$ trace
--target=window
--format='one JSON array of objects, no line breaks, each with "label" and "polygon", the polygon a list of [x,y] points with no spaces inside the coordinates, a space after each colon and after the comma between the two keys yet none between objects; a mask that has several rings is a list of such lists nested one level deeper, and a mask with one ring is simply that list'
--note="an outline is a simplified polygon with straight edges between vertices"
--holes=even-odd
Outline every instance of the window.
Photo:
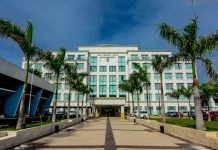
[{"label": "window", "polygon": [[149,59],[148,55],[141,55],[141,58],[144,60],[149,60]]},{"label": "window", "polygon": [[143,63],[143,68],[150,69],[151,65],[152,64],[147,63]]},{"label": "window", "polygon": [[191,63],[187,63],[185,64],[186,70],[192,70],[192,64]]},{"label": "window", "polygon": [[68,93],[64,93],[64,101],[68,101],[69,94]]},{"label": "window", "polygon": [[136,54],[131,54],[131,59],[138,59],[138,55]]},{"label": "window", "polygon": [[[133,101],[137,101],[137,94],[134,94],[133,97]],[[139,99],[140,102],[141,99],[141,95],[138,95]]]},{"label": "window", "polygon": [[116,97],[116,85],[109,85],[109,97]]},{"label": "window", "polygon": [[172,101],[174,99],[170,96],[168,95],[166,96],[168,101]]},{"label": "window", "polygon": [[125,72],[125,66],[119,66],[119,72]]},{"label": "window", "polygon": [[99,97],[106,97],[106,94],[107,90],[106,85],[100,85],[99,88]]},{"label": "window", "polygon": [[173,83],[166,83],[166,90],[172,90],[173,88]]},{"label": "window", "polygon": [[176,86],[177,84],[177,89],[181,89],[184,85],[183,83],[177,83]]},{"label": "window", "polygon": [[181,73],[176,73],[176,79],[178,80],[182,80],[183,78],[183,74]]},{"label": "window", "polygon": [[95,75],[90,75],[90,84],[94,84],[92,83],[96,84],[97,80],[97,76]]},{"label": "window", "polygon": [[92,90],[92,92],[90,94],[91,97],[96,97],[97,87],[96,85],[90,85],[90,87]]},{"label": "window", "polygon": [[182,100],[186,99],[185,98],[185,96],[184,95],[180,95],[179,99]]},{"label": "window", "polygon": [[85,55],[78,55],[77,59],[78,58],[80,60],[84,60],[85,59]]},{"label": "window", "polygon": [[105,66],[101,66],[100,65],[99,72],[107,72],[107,67]]},{"label": "window", "polygon": [[90,57],[90,65],[93,66],[97,66],[97,57]]},{"label": "window", "polygon": [[[61,101],[61,93],[58,93],[57,96],[57,101]],[[55,100],[55,95],[54,98]]]},{"label": "window", "polygon": [[43,66],[42,63],[38,63],[36,64],[35,65],[35,69],[40,70],[41,71]]},{"label": "window", "polygon": [[158,56],[160,55],[152,55],[152,57],[151,55],[152,59],[154,59]]},{"label": "window", "polygon": [[180,106],[179,108],[180,112],[182,112],[187,111],[187,107],[185,106]]},{"label": "window", "polygon": [[165,73],[165,79],[167,80],[171,80],[172,78],[172,73]]},{"label": "window", "polygon": [[116,75],[110,75],[109,78],[109,84],[112,85],[116,85]]},{"label": "window", "polygon": [[155,90],[160,90],[160,83],[155,83]]},{"label": "window", "polygon": [[78,63],[77,66],[78,71],[79,70],[83,70],[84,68],[84,63]]},{"label": "window", "polygon": [[65,90],[69,90],[69,84],[67,83],[65,83],[64,88]]},{"label": "window", "polygon": [[192,88],[193,84],[194,83],[187,83],[188,88],[190,85]]},{"label": "window", "polygon": [[[148,95],[148,100],[151,101],[152,99],[152,94],[150,92]],[[144,99],[146,102],[147,98],[147,94],[144,94]]]},{"label": "window", "polygon": [[156,79],[160,79],[160,74],[158,73],[154,73],[154,78]]},{"label": "window", "polygon": [[107,84],[107,80],[106,75],[100,75],[99,78],[99,84],[102,85],[106,85]]},{"label": "window", "polygon": [[160,93],[156,93],[155,96],[156,101],[161,101],[161,94]]},{"label": "window", "polygon": [[182,70],[182,64],[180,63],[175,63],[174,66],[176,70]]},{"label": "window", "polygon": [[[79,94],[79,101],[82,101],[83,99],[83,95],[81,94]],[[78,96],[78,94],[75,94],[75,99],[77,102]]]},{"label": "window", "polygon": [[193,74],[191,73],[186,73],[186,77],[188,80],[192,80],[193,78]]},{"label": "window", "polygon": [[126,76],[124,75],[119,75],[119,82],[124,81],[122,80],[126,80]]},{"label": "window", "polygon": [[166,59],[170,57],[167,55],[161,55],[163,59]]},{"label": "window", "polygon": [[167,109],[168,112],[175,112],[176,111],[176,107],[174,106],[168,106]]},{"label": "window", "polygon": [[44,76],[45,79],[50,80],[52,79],[52,73],[45,73]]},{"label": "window", "polygon": [[118,59],[119,66],[125,66],[125,56],[119,56]]},{"label": "window", "polygon": [[109,66],[109,72],[116,72],[116,66]]},{"label": "window", "polygon": [[76,59],[75,58],[75,55],[67,55],[67,59],[72,60]]},{"label": "window", "polygon": [[148,79],[151,79],[151,73],[148,73]]},{"label": "window", "polygon": [[97,66],[90,66],[90,72],[97,72]]},{"label": "window", "polygon": [[62,83],[58,83],[58,90],[61,90],[62,88]]}]

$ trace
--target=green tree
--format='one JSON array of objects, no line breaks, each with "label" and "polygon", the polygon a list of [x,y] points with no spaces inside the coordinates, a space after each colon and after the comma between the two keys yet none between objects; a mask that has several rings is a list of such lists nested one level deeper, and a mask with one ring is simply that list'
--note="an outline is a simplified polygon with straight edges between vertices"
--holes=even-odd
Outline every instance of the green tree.
[{"label": "green tree", "polygon": [[202,97],[207,101],[207,105],[208,109],[207,107],[208,111],[208,121],[211,121],[210,114],[210,100],[212,96],[216,94],[215,92],[214,94],[214,90],[212,84],[206,83],[204,83],[199,86],[199,87],[201,91],[202,95]]},{"label": "green tree", "polygon": [[[119,85],[119,87],[120,89],[125,91],[131,94],[132,98],[132,106],[133,110],[132,114],[134,114],[134,106],[133,95],[135,90],[133,85],[130,80],[123,80]],[[129,97],[128,95],[128,100],[129,114],[130,116],[130,102]]]},{"label": "green tree", "polygon": [[54,55],[53,55],[52,51],[48,51],[42,54],[41,57],[44,61],[45,62],[44,66],[54,74],[53,78],[55,81],[56,88],[55,95],[55,100],[53,101],[52,118],[52,122],[56,122],[56,109],[58,93],[58,85],[60,78],[61,73],[64,71],[65,65],[65,56],[66,50],[63,48],[61,48],[56,56]]},{"label": "green tree", "polygon": [[167,24],[163,23],[159,25],[160,36],[174,46],[179,50],[177,54],[175,55],[174,60],[174,61],[181,60],[190,61],[192,65],[193,81],[193,86],[194,90],[193,91],[195,107],[196,115],[196,129],[202,130],[206,130],[203,118],[199,92],[199,82],[197,78],[196,71],[196,61],[201,61],[202,65],[209,77],[213,78],[217,78],[218,76],[216,72],[213,68],[213,66],[211,60],[207,57],[208,52],[210,54],[216,47],[218,43],[218,31],[214,34],[206,36],[205,37],[201,36],[198,37],[198,24],[197,26],[198,20],[196,16],[195,15],[194,19],[183,28],[180,30],[175,29]]},{"label": "green tree", "polygon": [[32,57],[36,55],[38,50],[39,50],[32,42],[33,28],[31,20],[28,20],[26,29],[24,30],[19,26],[10,22],[10,21],[3,19],[0,18],[0,37],[5,38],[9,38],[15,42],[19,47],[22,51],[24,55],[26,62],[26,74],[24,80],[24,86],[22,96],[20,102],[19,109],[18,120],[17,124],[16,129],[20,129],[22,128],[24,123],[25,123],[24,117],[25,117],[24,111],[25,103],[25,97],[27,88],[28,72],[30,66],[29,62]]},{"label": "green tree", "polygon": [[145,66],[144,68],[139,65],[141,64],[135,63],[134,64],[134,65],[138,74],[139,79],[142,83],[142,84],[146,89],[146,94],[147,110],[147,118],[148,120],[150,115],[149,98],[149,88],[151,83],[150,82],[147,70],[147,69]]},{"label": "green tree", "polygon": [[193,95],[193,86],[189,86],[186,88],[183,86],[180,90],[181,94],[185,96],[185,99],[186,97],[189,101],[189,110],[191,113],[191,104],[190,100],[191,102],[191,98]]},{"label": "green tree", "polygon": [[[138,72],[135,71],[131,74],[130,75],[129,80],[130,82],[133,86],[133,88],[136,94],[137,98],[137,109],[138,117],[140,117],[140,111],[139,98],[139,94],[140,96],[143,90],[142,86],[139,76],[140,76]],[[133,102],[133,99],[132,100]]]},{"label": "green tree", "polygon": [[179,105],[179,98],[181,94],[180,90],[177,90],[173,89],[172,91],[165,94],[165,95],[175,99],[177,100],[177,105],[179,114],[179,118],[180,118],[180,114]]},{"label": "green tree", "polygon": [[172,65],[172,63],[170,59],[163,59],[161,55],[160,57],[159,55],[157,56],[153,59],[151,63],[153,67],[154,71],[160,74],[160,82],[161,98],[161,114],[162,122],[166,123],[165,110],[164,96],[163,91],[163,71],[168,68]]},{"label": "green tree", "polygon": [[35,69],[29,68],[28,72],[31,73],[32,73],[37,76],[41,78],[42,76],[42,71],[38,70],[40,69]]}]

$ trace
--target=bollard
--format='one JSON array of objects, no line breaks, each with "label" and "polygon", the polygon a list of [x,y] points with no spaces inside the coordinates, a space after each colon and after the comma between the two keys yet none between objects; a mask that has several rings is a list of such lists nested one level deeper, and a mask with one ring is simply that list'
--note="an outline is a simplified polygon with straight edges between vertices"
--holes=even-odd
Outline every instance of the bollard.
[{"label": "bollard", "polygon": [[163,133],[164,133],[164,126],[160,126],[160,132]]},{"label": "bollard", "polygon": [[59,130],[59,125],[55,125],[55,132],[56,134]]},{"label": "bollard", "polygon": [[134,119],[134,123],[136,123],[136,119]]}]

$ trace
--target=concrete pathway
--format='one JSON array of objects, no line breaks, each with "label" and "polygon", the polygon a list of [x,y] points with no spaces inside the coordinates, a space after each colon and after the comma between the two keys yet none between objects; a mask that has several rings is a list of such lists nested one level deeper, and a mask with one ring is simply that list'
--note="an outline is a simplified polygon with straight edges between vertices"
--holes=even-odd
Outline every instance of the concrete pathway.
[{"label": "concrete pathway", "polygon": [[69,149],[84,150],[82,149],[92,150],[96,149],[97,150],[128,150],[151,149],[164,149],[168,150],[187,149],[193,150],[198,149],[204,150],[208,149],[199,145],[187,142],[180,139],[163,134],[159,133],[159,132],[138,124],[123,119],[117,118],[100,118],[87,121],[63,130],[59,132],[36,140],[31,142],[27,143],[15,148],[16,149],[37,149],[56,150]]}]

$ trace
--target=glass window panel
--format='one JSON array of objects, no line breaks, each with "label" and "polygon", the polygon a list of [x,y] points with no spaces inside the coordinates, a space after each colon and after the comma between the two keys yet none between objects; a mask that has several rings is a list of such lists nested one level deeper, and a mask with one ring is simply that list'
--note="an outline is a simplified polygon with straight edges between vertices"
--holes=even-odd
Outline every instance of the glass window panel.
[{"label": "glass window panel", "polygon": [[171,80],[172,78],[172,73],[165,73],[165,79],[167,80]]},{"label": "glass window panel", "polygon": [[178,70],[182,70],[182,64],[180,63],[175,63],[174,66],[175,69]]},{"label": "glass window panel", "polygon": [[116,66],[109,66],[109,72],[116,72]]},{"label": "glass window panel", "polygon": [[192,70],[192,64],[191,63],[187,63],[185,64],[186,70]]},{"label": "glass window panel", "polygon": [[186,73],[186,77],[188,80],[192,80],[193,78],[193,74],[191,73]]},{"label": "glass window panel", "polygon": [[101,66],[100,65],[99,72],[107,72],[107,67],[105,66]]},{"label": "glass window panel", "polygon": [[166,83],[166,90],[172,90],[173,88],[173,83]]},{"label": "glass window panel", "polygon": [[182,80],[183,78],[183,73],[176,73],[176,79],[178,80]]}]

